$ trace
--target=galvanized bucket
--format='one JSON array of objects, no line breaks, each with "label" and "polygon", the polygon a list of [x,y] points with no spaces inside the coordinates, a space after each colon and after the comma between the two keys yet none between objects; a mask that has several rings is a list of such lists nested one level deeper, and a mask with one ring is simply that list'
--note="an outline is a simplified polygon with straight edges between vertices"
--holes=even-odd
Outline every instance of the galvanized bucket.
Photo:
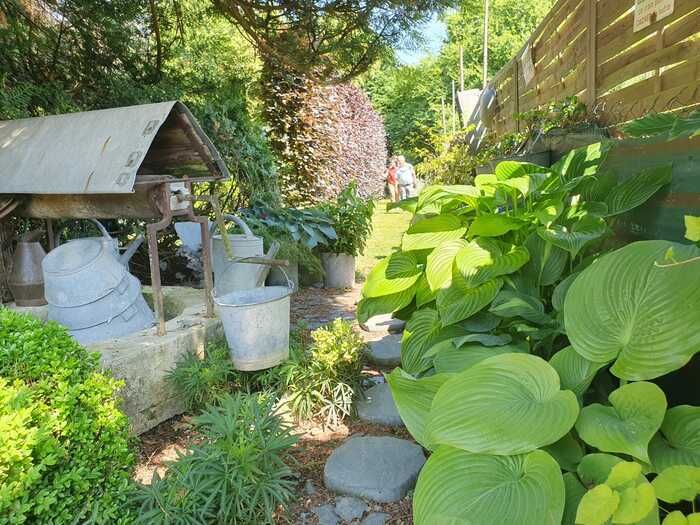
[{"label": "galvanized bucket", "polygon": [[122,312],[108,321],[102,323],[97,325],[81,329],[74,329],[70,330],[71,335],[81,344],[93,343],[119,337],[125,336],[151,327],[154,323],[154,315],[140,292],[137,299]]},{"label": "galvanized bucket", "polygon": [[141,237],[132,242],[120,258],[115,251],[115,240],[111,238],[99,222],[95,221],[104,235],[98,238],[85,238],[72,240],[54,249],[43,259],[42,264],[46,299],[49,304],[65,308],[86,305],[106,296],[121,283],[127,273],[126,264],[142,241]]},{"label": "galvanized bucket", "polygon": [[[127,273],[117,287],[116,287],[106,295],[95,301],[87,304],[73,307],[60,307],[52,304],[48,305],[48,318],[73,330],[91,327],[110,321],[124,312],[135,302],[141,294],[141,286],[139,280],[132,275]],[[151,321],[154,316],[150,314]]]},{"label": "galvanized bucket", "polygon": [[[214,275],[215,292],[219,297],[235,291],[256,288],[261,272],[267,268],[257,264],[231,262],[227,257],[224,247],[224,242],[221,235],[211,235],[212,243],[212,264]],[[225,215],[224,219],[235,222],[243,230],[244,234],[228,235],[234,257],[238,258],[255,257],[260,257],[264,255],[263,239],[254,235],[246,223],[241,219],[233,215]],[[214,222],[211,232],[215,231],[217,226]]]},{"label": "galvanized bucket", "polygon": [[269,368],[279,364],[289,358],[290,294],[294,291],[291,286],[273,286],[233,292],[220,297],[214,296],[217,313],[222,322],[234,367],[236,370],[251,371]]}]

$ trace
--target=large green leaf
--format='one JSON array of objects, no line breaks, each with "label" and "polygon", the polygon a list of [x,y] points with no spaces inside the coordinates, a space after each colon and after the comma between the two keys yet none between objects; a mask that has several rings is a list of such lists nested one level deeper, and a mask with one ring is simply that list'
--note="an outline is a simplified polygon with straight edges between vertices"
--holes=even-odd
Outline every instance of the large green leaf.
[{"label": "large green leaf", "polygon": [[546,241],[534,232],[528,238],[524,244],[530,256],[530,260],[523,268],[524,273],[530,276],[536,286],[546,286],[554,284],[558,281],[567,265],[569,257],[566,251]]},{"label": "large green leaf", "polygon": [[425,437],[425,425],[434,396],[440,388],[452,375],[443,373],[416,379],[397,368],[385,377],[391,389],[392,395],[400,415],[406,427],[416,441],[426,448],[431,448]]},{"label": "large green leaf", "polygon": [[453,263],[458,252],[468,244],[463,238],[444,242],[437,247],[427,256],[426,275],[430,287],[433,291],[449,287],[452,281]]},{"label": "large green leaf", "polygon": [[619,505],[612,517],[612,522],[616,524],[635,524],[639,523],[652,512],[656,512],[657,501],[655,495],[654,488],[648,483],[643,483],[636,486],[627,488],[619,492],[620,494],[620,500]]},{"label": "large green leaf", "polygon": [[666,468],[653,480],[652,484],[656,492],[658,499],[670,503],[677,503],[683,500],[692,502],[700,493],[700,467],[685,465],[680,465]]},{"label": "large green leaf", "polygon": [[588,389],[598,371],[606,365],[603,363],[596,363],[588,360],[578,354],[570,345],[555,354],[550,360],[551,366],[556,370],[559,375],[561,383],[563,389],[571,390],[580,398]]},{"label": "large green leaf", "polygon": [[494,278],[515,272],[527,263],[530,257],[526,248],[521,246],[508,246],[503,249],[499,246],[482,240],[476,240],[470,242],[456,253],[455,264],[468,286],[476,287]]},{"label": "large green leaf", "polygon": [[500,317],[509,318],[520,317],[536,324],[549,324],[552,320],[544,311],[544,306],[539,299],[513,290],[502,290],[494,299],[488,311]]},{"label": "large green leaf", "polygon": [[672,164],[646,169],[624,181],[623,183],[614,187],[608,195],[605,202],[608,207],[608,216],[617,215],[633,209],[647,201],[651,197],[663,186],[671,182],[672,176]]},{"label": "large green leaf", "polygon": [[557,463],[545,452],[538,450],[525,455],[513,456],[496,456],[470,453],[450,447],[440,447],[429,459],[419,476],[414,497],[414,524],[419,525],[459,524],[488,525],[560,525],[564,508],[565,491],[562,476]]},{"label": "large green leaf", "polygon": [[421,271],[417,266],[416,258],[411,254],[397,252],[381,261],[371,270],[363,287],[362,296],[368,298],[385,296],[398,293],[410,288],[417,282],[421,275]]},{"label": "large green leaf", "polygon": [[565,503],[564,514],[562,520],[562,525],[575,525],[575,520],[577,509],[582,498],[587,491],[584,485],[579,480],[575,473],[567,472],[563,476],[565,487]]},{"label": "large green leaf", "polygon": [[396,312],[408,306],[412,301],[414,297],[416,289],[416,285],[414,285],[398,293],[376,297],[366,297],[361,299],[357,307],[357,318],[359,323],[364,323],[372,317],[377,315]]},{"label": "large green leaf", "polygon": [[567,433],[575,423],[579,410],[578,402],[573,392],[560,390],[558,374],[547,362],[536,356],[527,354],[513,353],[499,355],[486,359],[462,372],[445,383],[434,399],[427,427],[428,438],[431,443],[448,445],[472,452],[503,455],[524,453],[555,442]]},{"label": "large green leaf", "polygon": [[663,262],[670,248],[680,261],[700,255],[698,248],[664,241],[642,241],[634,243],[602,257],[580,274],[569,289],[565,300],[564,315],[567,334],[574,349],[585,358],[598,363],[614,361],[611,372],[621,378],[635,381],[655,378],[682,367],[700,348],[700,264],[700,260],[670,265]]},{"label": "large green leaf", "polygon": [[657,114],[648,114],[623,126],[623,131],[628,135],[632,137],[642,137],[660,135],[666,134],[669,139],[677,138],[681,136],[696,136],[700,130],[700,111],[695,111],[687,116],[681,116],[674,114],[667,113]]},{"label": "large green leaf", "polygon": [[515,178],[524,177],[533,174],[549,174],[550,172],[549,168],[543,167],[532,163],[516,161],[501,161],[496,166],[494,174],[499,181],[504,181]]},{"label": "large green leaf", "polygon": [[681,405],[671,408],[666,412],[663,423],[659,432],[652,440],[649,447],[649,454],[654,471],[659,472],[674,465],[690,465],[700,467],[700,407],[685,405]]},{"label": "large green leaf", "polygon": [[584,455],[584,450],[582,445],[570,432],[553,444],[543,447],[543,449],[553,456],[563,470],[573,472],[577,471],[577,467]]},{"label": "large green leaf", "polygon": [[474,288],[469,286],[459,272],[454,271],[452,283],[449,288],[441,289],[437,296],[437,306],[444,327],[453,324],[468,318],[475,314],[491,303],[503,284],[502,279],[498,278],[488,281]]},{"label": "large green leaf", "polygon": [[537,232],[540,237],[554,245],[565,250],[570,253],[572,258],[575,258],[582,248],[587,244],[593,241],[600,239],[609,232],[607,225],[604,219],[592,215],[588,215],[568,227],[556,224],[546,228],[538,228]]},{"label": "large green leaf", "polygon": [[455,373],[460,372],[484,360],[497,355],[509,353],[521,353],[525,351],[517,346],[508,344],[501,346],[493,346],[489,347],[478,344],[468,344],[457,348],[450,340],[436,354],[434,360],[434,365],[436,372],[451,372]]},{"label": "large green leaf", "polygon": [[463,237],[467,230],[466,226],[458,216],[447,214],[443,214],[433,217],[425,218],[410,226],[402,238],[402,250],[407,251],[430,249],[437,247],[443,242],[456,239]]},{"label": "large green leaf", "polygon": [[622,459],[614,455],[602,453],[592,453],[583,457],[578,466],[577,471],[579,478],[585,485],[590,487],[601,484],[606,482],[614,466],[622,462]]},{"label": "large green leaf", "polygon": [[424,273],[418,281],[416,285],[415,295],[416,299],[416,305],[418,309],[425,305],[434,301],[437,297],[437,290],[432,291],[426,277]]},{"label": "large green leaf", "polygon": [[[457,336],[453,340],[454,345],[458,347],[468,343],[478,343],[484,346],[491,347],[502,346],[511,343],[512,337],[508,334],[471,333],[466,335]],[[459,326],[464,326],[464,324],[460,322]]]},{"label": "large green leaf", "polygon": [[604,525],[609,522],[620,503],[620,495],[608,486],[604,484],[595,487],[587,492],[580,501],[577,511],[576,518],[576,524],[585,525]]},{"label": "large green leaf", "polygon": [[431,205],[436,205],[440,207],[453,202],[461,202],[473,208],[477,208],[479,199],[482,196],[480,190],[474,186],[466,185],[432,185],[424,188],[419,195],[417,210],[422,211]]},{"label": "large green leaf", "polygon": [[696,216],[686,215],[684,217],[684,222],[686,229],[685,238],[693,242],[700,242],[700,217]]},{"label": "large green leaf", "polygon": [[546,227],[553,223],[562,214],[564,207],[562,197],[552,197],[552,198],[540,200],[535,204],[533,212],[539,222]]},{"label": "large green leaf", "polygon": [[552,294],[552,305],[555,310],[559,311],[563,310],[564,303],[566,295],[570,287],[580,272],[574,272],[558,283],[554,290]]},{"label": "large green leaf", "polygon": [[599,142],[570,151],[570,152],[551,167],[550,170],[559,175],[558,184],[554,185],[558,188],[564,184],[574,180],[581,180],[582,178],[596,174],[607,156],[612,146],[612,142]]},{"label": "large green leaf", "polygon": [[686,516],[680,511],[673,511],[666,516],[663,522],[663,525],[700,525],[700,513],[693,513],[687,516]]},{"label": "large green leaf", "polygon": [[665,395],[661,389],[653,383],[638,382],[625,385],[610,393],[609,400],[612,406],[604,406],[600,404],[594,404],[584,407],[576,424],[576,429],[580,437],[589,445],[602,451],[628,454],[645,462],[649,462],[648,449],[649,441],[661,426],[667,406]]},{"label": "large green leaf", "polygon": [[510,231],[522,228],[526,223],[520,220],[501,214],[489,214],[478,216],[473,220],[469,228],[468,237],[498,237]]},{"label": "large green leaf", "polygon": [[431,361],[424,356],[429,348],[442,341],[454,338],[464,333],[463,329],[458,326],[443,328],[439,313],[431,308],[424,308],[415,312],[407,323],[402,339],[401,360],[403,369],[412,374],[417,374],[426,370],[431,366]]}]

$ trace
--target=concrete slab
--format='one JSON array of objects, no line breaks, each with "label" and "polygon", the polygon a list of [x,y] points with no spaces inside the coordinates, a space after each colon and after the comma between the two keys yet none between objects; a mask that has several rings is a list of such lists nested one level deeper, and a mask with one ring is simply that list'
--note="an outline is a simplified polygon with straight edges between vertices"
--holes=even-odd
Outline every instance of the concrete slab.
[{"label": "concrete slab", "polygon": [[373,340],[369,340],[366,354],[369,361],[380,367],[387,368],[393,368],[401,365],[401,343],[402,335],[398,334],[388,334],[379,339]]},{"label": "concrete slab", "polygon": [[360,419],[367,422],[390,426],[403,426],[403,422],[398,411],[388,384],[384,383],[373,386],[364,392],[364,397],[359,398],[356,404],[357,412]]},{"label": "concrete slab", "polygon": [[392,314],[381,314],[368,319],[367,322],[361,325],[362,329],[369,332],[390,333],[399,333],[403,332],[405,325],[405,321],[392,318]]},{"label": "concrete slab", "polygon": [[391,437],[356,437],[348,440],[334,451],[326,462],[324,469],[324,483],[329,490],[342,494],[368,499],[379,502],[392,502],[401,499],[414,485],[425,460],[422,448],[418,445],[409,441]]}]

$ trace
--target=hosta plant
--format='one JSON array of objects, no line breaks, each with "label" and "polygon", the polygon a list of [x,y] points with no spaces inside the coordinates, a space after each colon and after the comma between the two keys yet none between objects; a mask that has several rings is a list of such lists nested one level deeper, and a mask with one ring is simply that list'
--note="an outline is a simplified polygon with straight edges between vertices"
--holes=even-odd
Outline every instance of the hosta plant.
[{"label": "hosta plant", "polygon": [[[416,214],[397,251],[376,266],[367,279],[358,309],[359,320],[388,311],[408,321],[403,337],[401,367],[387,376],[399,411],[410,433],[432,453],[416,485],[413,516],[417,524],[507,525],[661,523],[661,519],[693,521],[692,486],[686,479],[700,464],[700,408],[688,405],[670,406],[664,391],[651,381],[684,367],[700,348],[700,248],[662,241],[637,242],[612,252],[614,218],[644,203],[671,180],[671,166],[651,168],[623,181],[605,167],[605,157],[612,144],[597,144],[572,152],[551,168],[516,162],[501,162],[492,175],[478,175],[473,186],[430,186],[405,206]],[[657,484],[668,483],[665,494],[658,494]],[[679,499],[669,509],[668,493]]]}]

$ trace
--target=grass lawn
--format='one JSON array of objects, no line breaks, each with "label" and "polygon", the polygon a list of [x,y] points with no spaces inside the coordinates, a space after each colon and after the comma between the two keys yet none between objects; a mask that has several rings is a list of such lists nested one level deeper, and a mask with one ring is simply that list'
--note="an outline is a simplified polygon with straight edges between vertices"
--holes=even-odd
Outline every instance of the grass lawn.
[{"label": "grass lawn", "polygon": [[358,281],[363,279],[376,264],[380,260],[394,251],[400,244],[402,235],[408,227],[412,214],[396,208],[390,212],[386,211],[387,200],[376,201],[373,219],[373,231],[365,249],[365,253],[359,257],[357,263]]}]

